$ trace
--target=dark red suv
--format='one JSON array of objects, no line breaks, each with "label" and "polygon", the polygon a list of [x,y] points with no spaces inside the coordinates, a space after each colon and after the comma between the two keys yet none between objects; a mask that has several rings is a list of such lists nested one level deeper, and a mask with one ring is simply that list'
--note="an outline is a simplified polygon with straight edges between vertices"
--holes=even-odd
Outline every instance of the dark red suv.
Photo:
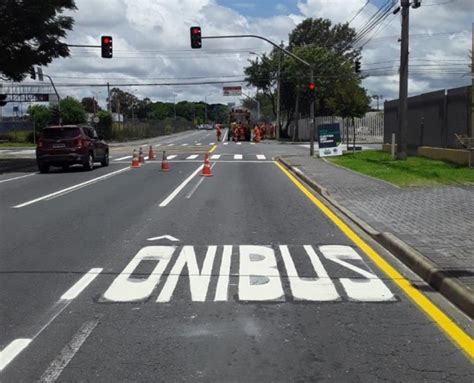
[{"label": "dark red suv", "polygon": [[102,166],[109,166],[109,147],[102,137],[98,136],[94,128],[88,125],[67,125],[63,126],[53,126],[43,129],[37,144],[36,153],[38,168],[41,173],[48,173],[50,166],[57,166],[66,169],[73,164],[82,164],[85,170],[92,170],[95,162],[101,162]]}]

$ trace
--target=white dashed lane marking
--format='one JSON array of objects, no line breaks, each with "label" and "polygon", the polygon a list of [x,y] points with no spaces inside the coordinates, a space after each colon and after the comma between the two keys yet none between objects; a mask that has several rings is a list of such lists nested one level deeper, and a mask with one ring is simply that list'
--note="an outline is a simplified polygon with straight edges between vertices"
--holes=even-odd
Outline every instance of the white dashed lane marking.
[{"label": "white dashed lane marking", "polygon": [[257,159],[261,160],[265,160],[266,158],[266,156],[261,154],[257,154],[256,157],[257,155]]},{"label": "white dashed lane marking", "polygon": [[193,160],[197,158],[198,158],[199,155],[191,155],[185,158],[189,160]]},{"label": "white dashed lane marking", "polygon": [[243,159],[243,155],[239,154],[235,154],[234,156],[234,160],[241,160]]},{"label": "white dashed lane marking", "polygon": [[114,159],[114,161],[120,161],[132,158],[132,157],[130,154],[129,156],[119,157],[121,158]]},{"label": "white dashed lane marking", "polygon": [[220,158],[222,156],[220,155],[213,155],[210,157],[212,160],[216,160]]},{"label": "white dashed lane marking", "polygon": [[171,160],[177,157],[177,155],[170,155],[166,157],[168,158],[166,159]]}]

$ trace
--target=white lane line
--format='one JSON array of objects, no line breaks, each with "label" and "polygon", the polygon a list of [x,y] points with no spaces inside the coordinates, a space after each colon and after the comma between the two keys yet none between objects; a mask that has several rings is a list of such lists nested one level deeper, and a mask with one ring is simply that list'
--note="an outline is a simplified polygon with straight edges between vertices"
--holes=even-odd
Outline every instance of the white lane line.
[{"label": "white lane line", "polygon": [[222,141],[224,142],[226,140],[228,132],[227,128],[224,133],[224,135]]},{"label": "white lane line", "polygon": [[224,142],[223,145],[228,145],[229,143],[228,142]]},{"label": "white lane line", "polygon": [[241,160],[243,159],[243,155],[241,154],[235,154],[233,158],[235,159],[233,160]]},{"label": "white lane line", "polygon": [[196,146],[198,146],[202,145],[202,143],[196,143]]},{"label": "white lane line", "polygon": [[255,145],[255,142],[252,142],[249,144],[254,145]]},{"label": "white lane line", "polygon": [[93,268],[88,272],[80,279],[66,292],[62,295],[60,299],[65,300],[70,300],[75,299],[104,269],[100,268]]},{"label": "white lane line", "polygon": [[237,142],[237,145],[241,145],[242,143],[241,142]]},{"label": "white lane line", "polygon": [[156,144],[155,147],[157,147],[161,146],[161,144]]},{"label": "white lane line", "polygon": [[[186,197],[188,200],[191,197],[201,184],[207,177],[201,177],[201,178],[193,188],[188,194]],[[213,169],[216,164],[216,162],[214,162],[211,166],[211,170]]]},{"label": "white lane line", "polygon": [[190,144],[187,143],[185,143],[180,146],[188,146]]},{"label": "white lane line", "polygon": [[35,203],[44,200],[63,194],[68,193],[89,185],[95,183],[104,179],[109,178],[120,173],[130,170],[130,167],[126,167],[110,173],[92,179],[70,187],[43,196],[12,207],[15,208],[21,208]]},{"label": "white lane line", "polygon": [[[216,162],[223,163],[252,163],[256,164],[269,163],[275,163],[271,160],[224,160],[218,159],[220,160],[216,160]],[[177,160],[172,160],[169,162],[176,163],[202,163],[202,160],[185,160],[187,159],[182,160],[176,159]],[[159,160],[158,162],[149,162],[149,164],[160,164]],[[128,162],[118,162],[116,163],[123,164],[128,164]]]},{"label": "white lane line", "polygon": [[213,142],[209,143],[209,146],[216,145],[214,144],[216,143]]},{"label": "white lane line", "polygon": [[170,155],[166,157],[168,158],[166,159],[171,160],[177,157],[177,155]]},{"label": "white lane line", "polygon": [[257,154],[256,157],[257,155],[257,159],[261,160],[265,160],[266,158],[266,156],[261,154]]},{"label": "white lane line", "polygon": [[132,158],[132,156],[130,155],[128,156],[126,156],[115,159],[114,161],[120,161]]},{"label": "white lane line", "polygon": [[174,146],[176,144],[173,143],[171,143],[166,146]]},{"label": "white lane line", "polygon": [[201,165],[186,179],[162,202],[160,203],[159,207],[164,207],[168,205],[176,196],[192,179],[202,168],[203,166]]},{"label": "white lane line", "polygon": [[212,160],[216,160],[220,158],[222,156],[220,155],[213,155],[209,158]]},{"label": "white lane line", "polygon": [[84,323],[78,331],[68,343],[63,348],[60,353],[41,376],[39,381],[42,383],[51,383],[56,381],[66,367],[74,357],[77,352],[99,323],[99,318]]},{"label": "white lane line", "polygon": [[38,173],[30,173],[22,176],[18,176],[16,177],[3,180],[0,180],[0,184],[1,183],[7,182],[23,178],[32,176]]},{"label": "white lane line", "polygon": [[0,353],[0,372],[24,349],[28,346],[32,339],[18,338],[13,341],[4,348]]},{"label": "white lane line", "polygon": [[194,154],[196,155],[191,155],[185,158],[188,160],[192,160],[198,158],[199,155],[198,155]]}]

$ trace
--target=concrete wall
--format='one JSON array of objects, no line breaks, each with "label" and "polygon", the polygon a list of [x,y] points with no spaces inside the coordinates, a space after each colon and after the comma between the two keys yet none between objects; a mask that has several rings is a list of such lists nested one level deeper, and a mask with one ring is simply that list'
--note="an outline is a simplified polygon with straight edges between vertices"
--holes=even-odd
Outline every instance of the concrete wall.
[{"label": "concrete wall", "polygon": [[[449,91],[442,90],[411,97],[408,100],[408,132],[407,132],[409,152],[415,153],[419,146],[425,146],[447,148],[460,148],[459,144],[456,140],[454,133],[472,136],[472,124],[470,111],[471,103],[471,86],[447,90]],[[394,100],[385,102],[384,125],[384,143],[390,143],[392,132],[398,133],[398,100]]]}]

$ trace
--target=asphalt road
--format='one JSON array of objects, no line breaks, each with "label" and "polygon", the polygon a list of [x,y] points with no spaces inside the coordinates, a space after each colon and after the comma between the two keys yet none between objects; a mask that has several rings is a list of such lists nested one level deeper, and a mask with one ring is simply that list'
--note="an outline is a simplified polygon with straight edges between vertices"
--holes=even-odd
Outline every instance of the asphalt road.
[{"label": "asphalt road", "polygon": [[[171,171],[160,172],[160,161],[149,161],[139,169],[130,169],[131,144],[112,148],[111,166],[84,173],[80,168],[46,174],[11,172],[0,175],[1,264],[0,313],[1,382],[144,381],[314,382],[431,381],[473,382],[474,376],[472,361],[441,324],[428,317],[344,232],[296,186],[271,159],[278,154],[302,154],[308,150],[296,145],[233,143],[210,145],[216,142],[213,132],[204,131],[147,141],[159,152],[167,150]],[[419,291],[427,294],[461,329],[472,336],[469,320],[418,281]],[[415,278],[386,252],[362,238],[406,278]],[[213,177],[200,177],[203,155],[209,150]]]}]

